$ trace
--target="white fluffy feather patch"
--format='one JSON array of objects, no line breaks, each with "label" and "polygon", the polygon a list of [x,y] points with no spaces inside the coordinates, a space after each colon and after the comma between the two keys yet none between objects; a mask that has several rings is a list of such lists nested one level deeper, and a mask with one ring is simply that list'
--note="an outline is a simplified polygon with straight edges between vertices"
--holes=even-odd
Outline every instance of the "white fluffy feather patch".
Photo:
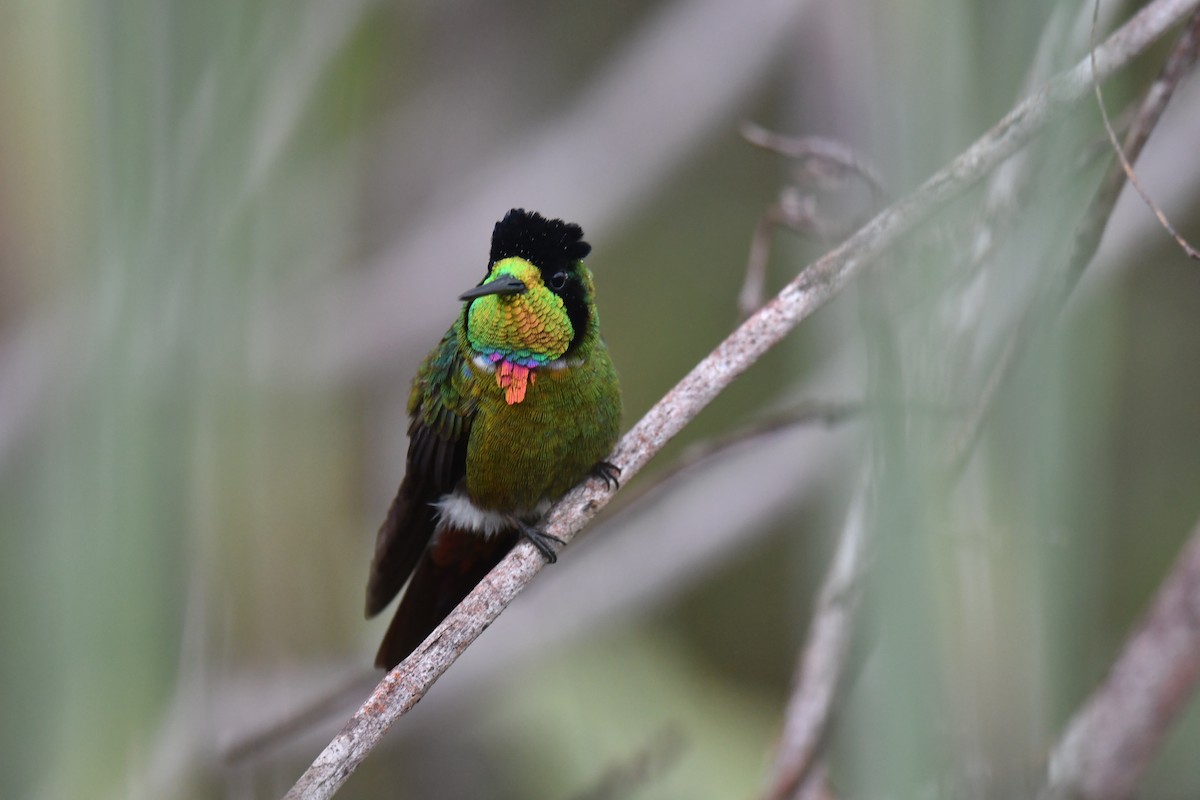
[{"label": "white fluffy feather patch", "polygon": [[[460,489],[445,495],[433,505],[437,508],[438,529],[448,527],[475,532],[488,538],[504,530],[514,528],[513,515],[481,508],[476,505]],[[545,515],[551,505],[549,501],[544,500],[529,514],[519,515],[528,522],[533,521]]]},{"label": "white fluffy feather patch", "polygon": [[434,504],[437,509],[438,527],[451,527],[462,530],[468,530],[489,537],[513,526],[510,515],[478,507],[464,494],[455,492],[444,496]]}]

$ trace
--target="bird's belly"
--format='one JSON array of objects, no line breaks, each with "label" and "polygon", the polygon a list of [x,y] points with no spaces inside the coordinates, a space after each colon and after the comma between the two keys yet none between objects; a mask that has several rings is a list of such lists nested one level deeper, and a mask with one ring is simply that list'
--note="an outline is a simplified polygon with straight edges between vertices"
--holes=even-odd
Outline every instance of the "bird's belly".
[{"label": "bird's belly", "polygon": [[499,402],[482,403],[472,428],[467,457],[466,482],[467,494],[475,507],[532,518],[544,513],[547,503],[556,500],[585,478],[596,464],[607,455],[615,439],[617,420],[573,388],[570,381],[555,381],[558,376],[551,374],[539,379],[524,402],[508,406],[499,396]]}]

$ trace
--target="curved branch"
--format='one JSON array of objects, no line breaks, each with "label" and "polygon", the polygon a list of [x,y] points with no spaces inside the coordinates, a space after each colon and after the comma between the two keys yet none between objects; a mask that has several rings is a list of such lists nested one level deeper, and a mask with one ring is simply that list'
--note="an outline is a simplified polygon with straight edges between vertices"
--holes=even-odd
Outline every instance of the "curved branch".
[{"label": "curved branch", "polygon": [[1086,800],[1119,800],[1133,796],[1138,782],[1155,757],[1172,724],[1200,683],[1200,525],[1197,525],[1167,578],[1162,582],[1153,604],[1126,643],[1105,680],[1071,721],[1050,759],[1049,783],[1041,797],[1045,800],[1068,797]]},{"label": "curved branch", "polygon": [[[1091,70],[1086,60],[1056,78],[1005,116],[996,126],[912,193],[888,208],[835,249],[805,268],[781,293],[754,314],[695,367],[622,438],[610,460],[622,468],[623,479],[629,479],[715,397],[798,324],[839,293],[857,275],[907,232],[927,219],[947,201],[965,191],[1036,135],[1051,119],[1090,90]],[[542,568],[544,560],[527,542],[521,542],[405,662],[393,669],[287,794],[287,800],[315,800],[332,796],[400,716],[412,708],[467,647],[488,626]],[[1096,74],[1102,79],[1116,72],[1199,4],[1200,0],[1154,0],[1109,38],[1095,53]],[[608,502],[610,495],[598,486],[587,484],[576,488],[557,504],[548,518],[547,533],[568,541]]]},{"label": "curved branch", "polygon": [[800,787],[808,785],[827,741],[836,703],[845,691],[854,630],[854,621],[861,603],[861,579],[868,536],[866,522],[869,480],[864,476],[850,507],[834,557],[824,580],[797,667],[764,797],[768,800],[786,800],[796,795]]},{"label": "curved branch", "polygon": [[[1099,82],[1094,81],[1094,91],[1104,128],[1124,175],[1163,227],[1172,237],[1188,257],[1194,260],[1200,260],[1200,253],[1182,236],[1143,186],[1132,165],[1130,158],[1118,139],[1108,114]],[[1185,31],[1164,72],[1151,91],[1146,103],[1164,105],[1184,72],[1195,59],[1197,38],[1194,21]],[[1094,45],[1094,35],[1099,9],[1097,2],[1093,16],[1092,41]],[[1159,102],[1155,96],[1156,91],[1166,95]],[[1136,137],[1141,132],[1136,125],[1132,135]],[[1148,137],[1152,124],[1144,132],[1144,137]]]}]

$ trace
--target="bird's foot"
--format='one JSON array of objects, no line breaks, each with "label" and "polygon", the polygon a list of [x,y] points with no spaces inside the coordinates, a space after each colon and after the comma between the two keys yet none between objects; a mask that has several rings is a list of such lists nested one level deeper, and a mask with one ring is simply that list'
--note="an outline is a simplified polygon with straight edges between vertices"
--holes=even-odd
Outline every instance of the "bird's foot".
[{"label": "bird's foot", "polygon": [[521,535],[528,540],[550,564],[557,563],[557,554],[551,544],[553,542],[561,546],[567,544],[564,540],[556,536],[551,535],[528,524],[518,520],[518,525]]},{"label": "bird's foot", "polygon": [[590,475],[603,481],[606,488],[610,490],[619,489],[620,487],[619,475],[621,474],[621,469],[613,463],[606,461],[599,461],[591,468]]}]

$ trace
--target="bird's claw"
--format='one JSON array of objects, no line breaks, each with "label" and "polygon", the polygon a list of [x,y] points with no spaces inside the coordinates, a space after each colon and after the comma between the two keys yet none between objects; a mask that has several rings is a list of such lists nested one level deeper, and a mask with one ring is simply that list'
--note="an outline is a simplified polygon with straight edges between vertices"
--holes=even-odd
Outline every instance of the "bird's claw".
[{"label": "bird's claw", "polygon": [[564,540],[556,536],[547,533],[527,524],[521,523],[520,528],[521,533],[541,554],[549,564],[557,563],[558,555],[550,543],[554,542],[561,546],[567,544]]},{"label": "bird's claw", "polygon": [[598,478],[603,481],[606,489],[612,490],[620,488],[620,482],[618,477],[621,473],[621,469],[613,463],[606,461],[599,461],[593,467],[590,474],[594,477]]}]

